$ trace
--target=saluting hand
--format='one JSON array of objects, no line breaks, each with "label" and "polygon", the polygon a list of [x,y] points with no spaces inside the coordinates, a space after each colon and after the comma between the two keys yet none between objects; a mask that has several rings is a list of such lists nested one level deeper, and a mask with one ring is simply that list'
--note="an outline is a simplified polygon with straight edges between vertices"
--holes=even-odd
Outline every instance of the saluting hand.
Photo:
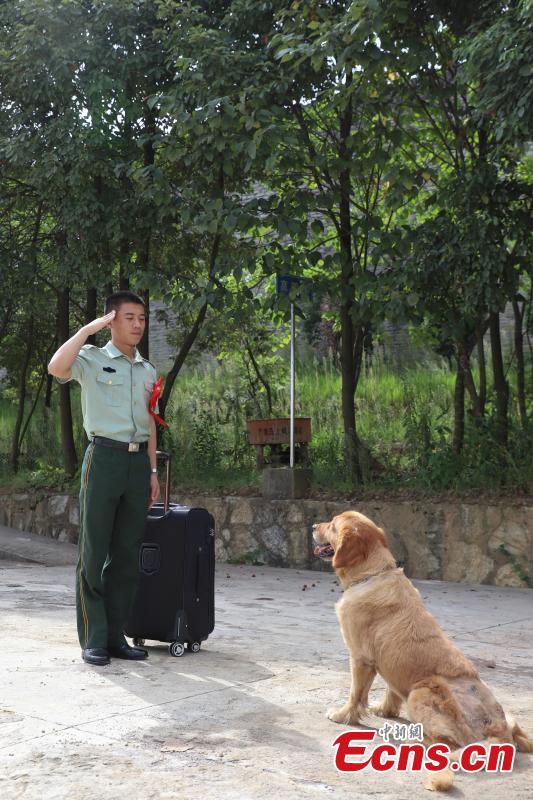
[{"label": "saluting hand", "polygon": [[102,317],[98,318],[87,324],[84,328],[88,335],[92,335],[99,331],[105,327],[115,318],[116,314],[116,310],[112,310],[112,311]]},{"label": "saluting hand", "polygon": [[84,326],[58,349],[52,357],[48,366],[48,373],[62,379],[70,380],[72,376],[71,369],[74,362],[78,354],[85,343],[88,337],[99,331],[111,322],[116,317],[116,311],[112,310],[111,312],[91,322]]}]

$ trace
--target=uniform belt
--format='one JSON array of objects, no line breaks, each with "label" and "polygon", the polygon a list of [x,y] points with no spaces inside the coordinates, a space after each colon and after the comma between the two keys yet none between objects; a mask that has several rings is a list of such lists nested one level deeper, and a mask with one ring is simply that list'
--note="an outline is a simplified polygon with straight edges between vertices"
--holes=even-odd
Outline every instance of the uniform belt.
[{"label": "uniform belt", "polygon": [[148,442],[123,442],[100,436],[93,436],[91,441],[95,444],[129,451],[130,452],[142,452],[147,450]]}]

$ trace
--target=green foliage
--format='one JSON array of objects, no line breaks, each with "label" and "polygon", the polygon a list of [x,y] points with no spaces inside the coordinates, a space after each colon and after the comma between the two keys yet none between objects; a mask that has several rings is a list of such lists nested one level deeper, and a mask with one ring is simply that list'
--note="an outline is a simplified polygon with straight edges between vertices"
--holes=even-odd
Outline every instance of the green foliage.
[{"label": "green foliage", "polygon": [[228,559],[228,563],[238,565],[246,565],[260,566],[264,565],[264,561],[260,560],[264,557],[259,549],[255,549],[257,550],[249,551],[241,555],[236,555],[235,557]]},{"label": "green foliage", "polygon": [[[439,374],[437,391],[425,404],[415,385],[364,371],[362,342],[378,338],[385,319],[410,323],[425,344],[442,345],[469,361],[475,335],[484,330],[489,315],[515,300],[523,309],[522,333],[531,329],[531,159],[524,156],[524,143],[531,139],[531,1],[463,3],[360,0],[304,1],[102,0],[90,4],[76,0],[13,0],[0,5],[0,363],[8,371],[6,398],[23,406],[22,428],[37,399],[35,422],[42,420],[42,377],[57,335],[55,311],[61,291],[70,289],[70,329],[83,325],[90,308],[87,291],[96,289],[99,304],[109,288],[129,285],[167,303],[170,338],[177,356],[163,404],[175,430],[167,436],[194,472],[207,465],[211,475],[235,468],[235,480],[243,482],[252,464],[243,433],[243,419],[286,410],[286,321],[291,300],[299,315],[326,319],[347,346],[338,350],[342,375],[321,372],[316,389],[320,403],[305,395],[318,424],[311,452],[316,470],[345,479],[355,416],[358,434],[392,470],[425,469],[431,485],[452,485],[454,468],[465,480],[498,481],[491,431],[491,385],[485,418],[474,432],[486,442],[477,449],[468,424],[463,462],[445,454],[450,439],[452,380]],[[175,379],[184,361],[200,363],[207,354],[227,367],[223,394],[213,389],[198,407],[182,391],[190,377]],[[309,301],[306,288],[275,297],[272,276],[288,272],[311,279],[316,299]],[[43,422],[50,464],[60,464],[59,428]],[[29,468],[40,445],[32,422],[23,441],[22,464]],[[509,365],[509,378],[517,388],[518,353]],[[80,448],[84,442],[76,410],[74,434]],[[486,460],[475,461],[476,450],[487,448]],[[340,416],[340,392],[345,389],[344,418]],[[16,414],[8,414],[11,435],[16,427]]]},{"label": "green foliage", "polygon": [[530,0],[518,0],[507,5],[504,12],[498,15],[482,14],[471,31],[471,35],[458,46],[457,58],[465,61],[464,83],[475,82],[480,85],[474,117],[479,125],[496,120],[495,137],[498,142],[530,141],[533,119],[532,93],[533,89],[533,6]]},{"label": "green foliage", "polygon": [[62,467],[55,467],[39,459],[37,469],[27,472],[22,471],[17,476],[15,480],[15,485],[26,488],[37,489],[44,489],[56,491],[65,491],[69,493],[74,494],[78,491],[80,476],[79,472],[72,477],[67,475]]},{"label": "green foliage", "polygon": [[191,439],[191,448],[193,463],[198,472],[208,472],[219,465],[221,458],[219,435],[219,429],[216,421],[208,410],[202,408],[192,422]]},{"label": "green foliage", "polygon": [[[459,457],[452,453],[450,445],[452,421],[451,396],[452,372],[437,365],[407,369],[400,375],[380,365],[378,360],[362,377],[358,406],[361,434],[385,468],[385,472],[374,477],[371,487],[462,491],[471,489],[526,491],[533,478],[530,455],[533,439],[533,432],[520,429],[514,414],[508,448],[502,449],[495,439],[491,417],[484,423],[470,421],[467,426],[464,450]],[[211,491],[257,491],[259,481],[254,450],[247,442],[246,419],[253,415],[253,404],[236,391],[238,372],[237,365],[223,364],[187,370],[180,376],[168,415],[170,425],[161,445],[173,455],[173,479],[183,492],[187,489]],[[317,360],[313,363],[299,363],[297,367],[296,414],[311,416],[313,436],[310,449],[314,488],[334,493],[351,491],[343,453],[343,433],[340,403],[340,376],[330,362]],[[61,468],[61,454],[58,445],[58,419],[54,411],[44,425],[41,417],[32,420],[17,485],[50,486],[77,492],[76,478],[69,482]],[[4,452],[9,442],[9,416],[15,409],[10,401],[3,399],[0,432],[0,452]],[[286,383],[275,389],[274,396],[276,407],[288,413],[289,391]],[[75,402],[78,447],[82,447],[79,412]],[[5,464],[1,476],[3,483],[13,479]]]},{"label": "green foliage", "polygon": [[489,420],[481,425],[472,424],[467,427],[464,446],[460,455],[454,454],[446,440],[442,441],[439,447],[433,447],[420,464],[420,471],[408,478],[408,484],[425,486],[429,489],[451,489],[459,492],[466,489],[481,488],[491,491],[502,489],[523,492],[528,492],[533,478],[530,455],[533,438],[532,432],[525,433],[517,424],[512,426],[509,447],[502,447],[497,438],[494,420]]}]

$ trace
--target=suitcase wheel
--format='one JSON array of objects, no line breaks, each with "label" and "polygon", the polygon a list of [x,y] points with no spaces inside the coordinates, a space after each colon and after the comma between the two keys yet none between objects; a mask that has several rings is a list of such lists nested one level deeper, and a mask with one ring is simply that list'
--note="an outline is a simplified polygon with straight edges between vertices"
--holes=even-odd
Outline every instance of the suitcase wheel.
[{"label": "suitcase wheel", "polygon": [[169,652],[171,656],[176,657],[181,657],[184,653],[185,649],[183,644],[177,641],[173,641],[169,646]]},{"label": "suitcase wheel", "polygon": [[193,653],[196,653],[200,651],[201,647],[200,642],[195,641],[193,642],[189,642],[188,645],[188,650]]},{"label": "suitcase wheel", "polygon": [[143,638],[134,637],[133,640],[133,645],[137,647],[141,647],[144,646],[145,642],[145,639]]}]

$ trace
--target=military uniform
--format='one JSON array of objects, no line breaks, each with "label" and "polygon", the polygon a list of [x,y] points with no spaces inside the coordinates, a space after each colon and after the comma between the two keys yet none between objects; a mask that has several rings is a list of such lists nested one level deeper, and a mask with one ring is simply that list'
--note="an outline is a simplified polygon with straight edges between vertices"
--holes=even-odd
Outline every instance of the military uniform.
[{"label": "military uniform", "polygon": [[143,534],[150,496],[150,464],[147,448],[150,431],[149,400],[156,377],[156,368],[136,351],[132,361],[110,342],[103,349],[88,344],[82,347],[71,368],[72,377],[80,383],[84,427],[90,440],[84,459],[81,473],[79,555],[76,576],[76,597],[78,634],[82,649],[120,647],[126,643],[123,631],[135,592],[138,574],[138,553]]}]

